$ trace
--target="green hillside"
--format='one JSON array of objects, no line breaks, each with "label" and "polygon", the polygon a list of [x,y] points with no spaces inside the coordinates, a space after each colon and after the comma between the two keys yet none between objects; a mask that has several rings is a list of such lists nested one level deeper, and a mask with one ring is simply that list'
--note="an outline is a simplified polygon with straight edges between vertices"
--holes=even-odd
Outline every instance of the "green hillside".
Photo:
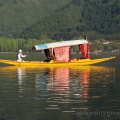
[{"label": "green hillside", "polygon": [[0,36],[11,37],[15,37],[29,39],[29,38],[40,39],[48,38],[57,40],[64,39],[72,39],[78,37],[82,37],[86,34],[91,40],[93,39],[102,38],[116,40],[120,40],[120,0],[59,0],[7,0],[3,0],[0,4]]},{"label": "green hillside", "polygon": [[52,39],[73,39],[73,38],[85,35],[85,34],[89,36],[90,39],[94,39],[101,38],[101,37],[107,39],[120,39],[120,34],[119,36],[120,30],[120,1],[118,0],[98,0],[100,1],[92,0],[73,0],[73,1],[63,7],[55,12],[54,15],[47,17],[47,19],[44,19],[40,21],[36,24],[31,27],[30,27],[23,32],[21,33],[21,37],[26,38],[34,38],[41,39],[43,35],[49,38],[49,37]]},{"label": "green hillside", "polygon": [[37,22],[49,16],[54,13],[56,9],[59,9],[69,3],[72,0],[0,0],[0,36],[13,37],[27,27],[31,26]]}]

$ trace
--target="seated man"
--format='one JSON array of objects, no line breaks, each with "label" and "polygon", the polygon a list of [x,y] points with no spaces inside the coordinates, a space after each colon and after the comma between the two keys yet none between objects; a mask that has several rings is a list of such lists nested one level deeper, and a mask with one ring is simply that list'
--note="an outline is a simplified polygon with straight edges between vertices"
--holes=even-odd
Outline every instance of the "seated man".
[{"label": "seated man", "polygon": [[23,56],[22,51],[20,48],[19,53],[17,57],[17,61],[22,62],[24,60],[22,58],[26,57],[28,55],[24,55]]}]

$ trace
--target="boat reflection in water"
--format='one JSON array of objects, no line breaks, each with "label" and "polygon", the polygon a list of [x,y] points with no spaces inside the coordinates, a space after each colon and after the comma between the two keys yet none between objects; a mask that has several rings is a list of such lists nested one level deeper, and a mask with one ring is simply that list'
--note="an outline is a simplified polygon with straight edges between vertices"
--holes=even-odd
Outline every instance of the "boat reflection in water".
[{"label": "boat reflection in water", "polygon": [[[76,103],[77,102],[81,102],[77,100],[73,100],[74,96],[76,98],[87,98],[88,96],[88,89],[84,88],[89,86],[89,76],[90,68],[85,69],[84,71],[82,70],[67,68],[55,68],[53,71],[53,77],[52,75],[53,81],[49,82],[47,85],[49,86],[49,90],[52,90],[54,95],[53,97],[49,98],[49,101],[48,102],[66,103],[70,103],[72,102]],[[71,75],[72,73],[72,77]]]},{"label": "boat reflection in water", "polygon": [[[111,75],[115,75],[115,68],[110,68],[98,66],[84,66],[78,67],[78,66],[71,68],[73,67],[59,67],[51,68],[23,67],[15,67],[11,66],[13,67],[4,67],[0,69],[1,73],[4,73],[8,78],[9,80],[13,75],[15,77],[16,75],[16,79],[18,79],[19,90],[19,94],[20,98],[24,93],[24,99],[28,99],[27,97],[29,97],[28,93],[26,92],[29,92],[31,98],[28,98],[30,99],[34,99],[35,101],[42,100],[46,101],[47,105],[46,107],[45,105],[45,109],[49,110],[50,109],[59,109],[63,111],[64,112],[73,112],[78,109],[83,110],[89,109],[87,104],[85,104],[89,102],[89,99],[95,97],[90,94],[91,86],[93,82],[102,82],[103,79],[105,84],[106,83],[107,86],[111,81],[106,81],[105,78],[106,75],[111,78],[110,74]],[[10,74],[8,74],[8,71],[10,71]]]},{"label": "boat reflection in water", "polygon": [[[17,71],[18,75],[18,79],[19,91],[20,93],[24,92],[26,88],[25,89],[26,81],[25,83],[26,79],[25,81],[26,77],[26,69],[24,68],[18,68]],[[22,97],[21,95],[20,97]]]},{"label": "boat reflection in water", "polygon": [[[88,103],[90,98],[96,96],[91,96],[89,95],[90,91],[89,90],[91,89],[90,82],[94,82],[93,80],[91,81],[90,81],[93,76],[95,75],[99,77],[100,78],[96,78],[95,76],[95,80],[99,80],[97,81],[100,82],[100,79],[103,80],[101,79],[105,80],[105,76],[110,77],[109,75],[113,75],[115,71],[115,69],[113,68],[90,66],[86,66],[82,67],[78,67],[70,68],[66,67],[56,68],[47,68],[41,71],[44,71],[44,75],[40,73],[41,74],[36,74],[36,80],[35,78],[36,83],[36,85],[35,83],[37,93],[35,99],[38,100],[45,99],[48,104],[49,102],[49,105],[45,108],[48,109],[62,109],[64,113],[65,112],[74,112],[74,110],[79,110],[77,109],[83,110],[87,110],[88,108],[88,106],[86,106],[86,103]],[[103,82],[109,84],[110,81],[105,81]],[[79,107],[75,104],[81,104]],[[68,105],[68,104],[72,104],[73,105]],[[65,105],[67,105],[66,109],[65,106]]]}]

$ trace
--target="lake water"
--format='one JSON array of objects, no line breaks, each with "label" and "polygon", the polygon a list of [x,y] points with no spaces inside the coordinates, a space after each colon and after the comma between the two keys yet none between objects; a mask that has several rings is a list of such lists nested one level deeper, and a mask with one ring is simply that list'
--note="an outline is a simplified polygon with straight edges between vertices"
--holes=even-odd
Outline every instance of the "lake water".
[{"label": "lake water", "polygon": [[[120,118],[120,60],[119,53],[113,54],[115,53],[108,53],[110,54],[104,53],[106,54],[91,55],[92,58],[98,58],[116,55],[116,59],[101,63],[94,66],[73,67],[41,68],[19,67],[7,66],[3,64],[0,64],[0,120],[119,120]],[[1,53],[0,58],[10,59],[14,59],[16,55],[15,53]],[[27,60],[36,59],[41,59],[45,56],[39,58],[38,55],[40,53],[30,53],[28,58],[26,58]]]}]

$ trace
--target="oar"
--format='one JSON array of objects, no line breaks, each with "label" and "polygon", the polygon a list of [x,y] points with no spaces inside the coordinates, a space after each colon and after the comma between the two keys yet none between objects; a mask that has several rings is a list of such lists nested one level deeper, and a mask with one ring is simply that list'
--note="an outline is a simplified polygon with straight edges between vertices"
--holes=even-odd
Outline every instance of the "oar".
[{"label": "oar", "polygon": [[27,57],[28,55],[28,51],[25,58],[24,56],[23,60],[24,62]]}]

